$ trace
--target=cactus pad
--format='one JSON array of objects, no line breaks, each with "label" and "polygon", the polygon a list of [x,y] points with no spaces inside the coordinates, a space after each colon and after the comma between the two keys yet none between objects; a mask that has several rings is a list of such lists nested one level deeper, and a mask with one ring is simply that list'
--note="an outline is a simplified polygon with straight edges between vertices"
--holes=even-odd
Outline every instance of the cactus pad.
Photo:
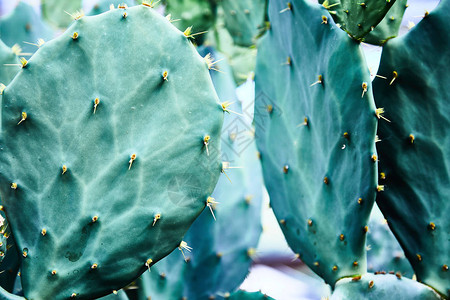
[{"label": "cactus pad", "polygon": [[59,299],[71,297],[90,299],[108,294],[123,287],[177,247],[191,224],[204,209],[222,170],[221,157],[208,155],[208,145],[220,151],[220,136],[223,113],[208,72],[208,66],[185,35],[150,7],[142,5],[123,10],[116,9],[100,15],[78,19],[64,34],[42,46],[24,66],[12,83],[5,88],[3,100],[1,143],[3,150],[0,159],[0,189],[7,216],[22,256],[22,280],[26,299]]},{"label": "cactus pad", "polygon": [[402,22],[403,16],[407,7],[407,0],[397,0],[393,5],[380,23],[369,34],[364,37],[364,42],[376,45],[383,45],[388,40],[397,36]]},{"label": "cactus pad", "polygon": [[338,25],[351,36],[357,40],[361,40],[381,22],[396,0],[366,0],[362,1],[352,0],[318,0],[324,7],[328,9],[333,18]]},{"label": "cactus pad", "polygon": [[364,274],[366,275],[343,279],[338,282],[330,300],[337,300],[352,299],[356,300],[375,299],[397,299],[420,300],[436,300],[440,299],[437,293],[427,286],[407,278],[401,277],[401,275],[385,274],[373,275],[375,274]]},{"label": "cactus pad", "polygon": [[441,293],[450,297],[450,217],[450,152],[446,149],[450,148],[450,107],[448,103],[450,96],[450,77],[447,71],[450,61],[450,57],[440,50],[450,48],[450,36],[446,26],[449,15],[450,1],[443,0],[435,10],[429,14],[405,36],[391,40],[385,45],[378,74],[388,79],[376,78],[374,82],[375,98],[378,106],[383,107],[390,122],[381,122],[379,126],[379,134],[381,141],[377,146],[380,153],[380,170],[383,174],[379,183],[385,185],[385,191],[379,195],[377,202],[412,266],[419,281],[431,286]]},{"label": "cactus pad", "polygon": [[239,46],[244,46],[248,47],[255,44],[256,37],[260,35],[264,27],[266,12],[267,0],[223,0],[221,3],[224,13],[225,26],[233,38],[235,44]]},{"label": "cactus pad", "polygon": [[257,145],[260,151],[265,182],[271,199],[271,204],[289,245],[310,268],[332,285],[341,277],[364,273],[366,269],[366,252],[365,245],[368,221],[377,190],[375,137],[377,118],[371,90],[369,72],[359,45],[336,26],[326,10],[317,4],[312,4],[307,1],[295,1],[287,11],[285,0],[269,2],[269,20],[272,26],[260,44],[255,78],[256,86],[255,120]]},{"label": "cactus pad", "polygon": [[14,9],[7,15],[3,16],[0,20],[0,36],[4,43],[10,47],[12,47],[16,44],[20,46],[24,53],[33,53],[39,48],[35,45],[32,45],[27,43],[38,44],[38,39],[42,39],[46,41],[53,38],[53,30],[48,25],[43,22],[30,5],[24,2],[20,1]]}]

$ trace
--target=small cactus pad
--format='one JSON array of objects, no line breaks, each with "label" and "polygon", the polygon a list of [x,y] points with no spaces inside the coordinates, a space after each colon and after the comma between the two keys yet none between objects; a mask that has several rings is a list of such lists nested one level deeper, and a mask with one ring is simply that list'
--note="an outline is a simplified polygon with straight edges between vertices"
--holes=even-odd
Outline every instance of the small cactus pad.
[{"label": "small cactus pad", "polygon": [[403,37],[391,40],[384,47],[378,74],[386,78],[376,78],[374,82],[375,97],[377,105],[384,108],[386,118],[392,122],[381,121],[379,127],[379,136],[381,140],[377,145],[380,156],[380,170],[383,174],[380,184],[384,185],[385,191],[379,194],[377,202],[395,236],[399,241],[417,276],[418,281],[423,282],[450,298],[450,217],[450,141],[450,107],[448,103],[450,99],[450,76],[448,72],[450,56],[441,49],[450,49],[450,34],[446,28],[449,16],[450,0],[443,0],[434,11],[428,14],[422,21]]},{"label": "small cactus pad", "polygon": [[260,150],[265,183],[269,193],[273,209],[289,245],[310,268],[332,285],[341,277],[360,274],[366,271],[365,230],[374,201],[377,188],[377,159],[375,147],[376,112],[371,91],[370,76],[359,44],[335,26],[327,10],[319,5],[303,1],[292,2],[290,9],[286,11],[286,1],[279,0],[269,2],[269,17],[271,28],[262,39],[258,52],[257,68],[255,77],[256,87],[255,120],[257,145]]},{"label": "small cactus pad", "polygon": [[352,278],[344,278],[337,282],[334,292],[331,296],[330,300],[345,300],[350,299],[355,300],[378,299],[397,299],[420,300],[437,300],[441,299],[437,293],[432,289],[425,285],[398,275],[388,274],[380,274],[376,275],[372,274],[366,274],[361,276],[357,276]]},{"label": "small cactus pad", "polygon": [[225,26],[233,38],[235,44],[239,46],[244,46],[248,47],[254,44],[257,36],[263,31],[266,13],[267,0],[222,0],[221,4],[223,9],[224,14]]},{"label": "small cactus pad", "polygon": [[369,34],[364,37],[364,42],[376,45],[383,45],[388,40],[397,36],[402,22],[403,16],[407,7],[407,0],[397,0],[394,4],[390,9],[383,19]]},{"label": "small cactus pad", "polygon": [[33,53],[38,49],[39,39],[45,40],[46,41],[52,38],[54,34],[52,29],[39,18],[41,17],[37,15],[32,6],[24,2],[20,1],[14,9],[8,14],[0,18],[0,36],[4,43],[10,47],[12,47],[16,44],[21,48],[24,53]]},{"label": "small cactus pad", "polygon": [[384,217],[376,204],[375,204],[372,211],[368,227],[367,248],[367,257],[368,271],[372,273],[377,272],[392,272],[396,273],[398,272],[403,276],[409,278],[413,277],[414,272],[402,249],[392,233]]},{"label": "small cactus pad", "polygon": [[388,12],[396,0],[360,0],[362,1],[354,0],[319,0],[319,2],[328,10],[338,26],[345,31],[351,36],[357,40],[361,40],[380,23]]},{"label": "small cactus pad", "polygon": [[152,8],[142,5],[126,9],[116,9],[97,16],[80,18],[62,35],[41,47],[4,91],[3,100],[0,167],[0,189],[6,212],[22,256],[22,282],[26,299],[61,299],[73,296],[83,300],[99,297],[123,287],[177,247],[191,224],[202,211],[220,176],[222,164],[219,156],[208,155],[208,146],[220,154],[220,133],[224,112],[216,94],[208,70],[208,65],[185,35]]},{"label": "small cactus pad", "polygon": [[82,13],[81,6],[82,8],[82,0],[41,0],[41,6],[42,16],[44,20],[56,27],[61,28],[66,28],[74,19],[78,18],[80,13]]},{"label": "small cactus pad", "polygon": [[[224,170],[205,210],[193,224],[183,239],[192,250],[182,249],[183,253],[178,249],[152,267],[150,271],[143,274],[138,284],[142,288],[139,292],[141,299],[179,299],[206,300],[235,291],[244,280],[248,273],[254,257],[256,248],[262,228],[260,220],[262,196],[262,177],[253,137],[249,134],[247,125],[236,112],[240,113],[240,105],[235,96],[235,87],[229,67],[223,59],[213,66],[222,72],[211,70],[211,75],[221,101],[235,102],[225,108],[230,112],[225,115],[222,136],[222,160],[229,164],[230,168]],[[214,61],[222,59],[211,47],[198,49],[202,56],[211,53]],[[211,153],[216,152],[211,148]]]}]

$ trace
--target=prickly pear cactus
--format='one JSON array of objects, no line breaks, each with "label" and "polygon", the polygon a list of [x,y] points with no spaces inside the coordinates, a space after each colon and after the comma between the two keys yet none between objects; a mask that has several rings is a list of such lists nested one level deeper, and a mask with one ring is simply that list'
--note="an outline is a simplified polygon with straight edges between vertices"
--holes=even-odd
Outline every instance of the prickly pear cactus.
[{"label": "prickly pear cactus", "polygon": [[372,96],[369,72],[359,45],[336,26],[325,8],[307,1],[293,1],[288,10],[285,1],[269,1],[269,19],[271,27],[259,46],[255,79],[256,87],[255,120],[257,145],[260,151],[265,182],[271,199],[271,204],[290,247],[314,271],[332,285],[342,277],[366,273],[366,252],[365,245],[368,221],[377,189],[377,156],[375,148],[375,138],[377,115]]},{"label": "prickly pear cactus", "polygon": [[[225,116],[222,134],[222,159],[229,163],[231,167],[242,167],[242,169],[229,169],[221,176],[212,196],[209,206],[193,224],[184,238],[188,245],[193,248],[191,252],[176,250],[141,276],[140,281],[139,299],[179,299],[206,300],[214,297],[218,298],[237,289],[245,278],[249,271],[261,231],[260,219],[262,191],[262,181],[257,153],[248,126],[236,112],[240,111],[240,105],[236,102],[227,107],[229,113]],[[223,60],[213,66],[221,72],[212,71],[211,75],[219,97],[226,103],[237,101],[234,93],[235,87],[230,70]],[[214,62],[223,58],[210,47],[199,49],[201,55],[213,54]]]},{"label": "prickly pear cactus", "polygon": [[222,0],[221,5],[223,9],[224,13],[225,26],[233,38],[234,43],[239,46],[248,47],[254,45],[257,37],[263,32],[267,5],[267,0]]},{"label": "prickly pear cactus", "polygon": [[101,0],[96,3],[92,9],[87,15],[91,16],[93,15],[97,15],[106,11],[110,10],[112,4],[116,8],[119,6],[127,5],[129,7],[134,6],[135,4],[134,0],[129,0],[125,1],[121,0]]},{"label": "prickly pear cactus", "polygon": [[434,290],[427,286],[412,280],[403,277],[397,273],[396,275],[390,274],[380,274],[376,275],[372,274],[367,274],[350,278],[344,278],[337,282],[336,287],[330,299],[332,300],[351,299],[359,300],[370,299],[400,299],[423,300],[436,300],[441,298],[439,296]]},{"label": "prickly pear cactus", "polygon": [[0,37],[7,46],[12,47],[16,44],[20,46],[24,53],[30,53],[27,55],[30,55],[36,51],[40,42],[37,40],[42,39],[46,41],[52,39],[54,33],[50,27],[43,22],[30,5],[24,2],[20,1],[14,9],[8,14],[0,18]]},{"label": "prickly pear cactus", "polygon": [[376,204],[375,203],[370,217],[369,226],[369,233],[367,239],[367,244],[368,250],[367,255],[368,267],[368,271],[372,273],[377,272],[390,272],[399,273],[403,276],[412,279],[414,272],[409,262],[406,258],[403,250],[390,230],[388,225],[384,217]]},{"label": "prickly pear cactus", "polygon": [[328,10],[338,26],[340,27],[356,40],[361,40],[381,22],[392,6],[397,0],[366,0],[362,1],[348,0],[319,0],[319,3]]},{"label": "prickly pear cactus", "polygon": [[188,228],[206,206],[223,167],[219,156],[213,156],[208,149],[220,150],[220,134],[224,111],[218,100],[208,72],[208,63],[198,54],[188,38],[150,7],[142,5],[126,9],[116,9],[95,17],[84,17],[78,20],[62,35],[41,47],[29,61],[22,61],[23,68],[12,83],[5,89],[3,99],[0,169],[0,190],[8,218],[22,256],[22,281],[26,299],[63,299],[71,297],[90,299],[108,294],[128,284],[155,263],[179,246]]},{"label": "prickly pear cactus", "polygon": [[205,34],[215,22],[217,11],[217,0],[164,0],[163,2],[166,6],[166,13],[171,14],[172,19],[177,20],[174,24],[177,28],[183,31],[192,26],[192,31],[196,34],[195,39],[195,44],[201,45],[205,38]]},{"label": "prickly pear cactus", "polygon": [[364,38],[364,42],[376,45],[381,45],[385,44],[388,40],[397,36],[402,22],[403,16],[408,6],[407,4],[407,0],[397,0],[392,6],[381,22],[366,36]]},{"label": "prickly pear cactus", "polygon": [[450,146],[450,110],[448,105],[450,78],[446,70],[450,61],[450,57],[441,51],[450,47],[450,33],[445,29],[449,15],[450,1],[443,0],[435,10],[429,14],[405,36],[390,41],[385,45],[378,74],[388,79],[377,78],[374,82],[375,98],[378,106],[383,107],[390,122],[381,122],[379,129],[380,142],[377,146],[380,153],[381,184],[385,186],[385,192],[380,193],[377,202],[395,236],[399,241],[417,276],[418,281],[424,282],[450,298],[450,242],[450,197],[450,155],[446,148]]},{"label": "prickly pear cactus", "polygon": [[81,11],[82,4],[82,0],[41,0],[41,5],[42,17],[50,24],[58,28],[65,28],[72,23],[77,13]]}]

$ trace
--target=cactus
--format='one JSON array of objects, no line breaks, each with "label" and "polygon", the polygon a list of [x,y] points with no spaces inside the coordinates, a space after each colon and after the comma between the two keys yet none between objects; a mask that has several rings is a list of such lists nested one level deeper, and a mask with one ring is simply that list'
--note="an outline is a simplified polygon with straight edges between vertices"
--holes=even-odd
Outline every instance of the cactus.
[{"label": "cactus", "polygon": [[272,26],[259,45],[255,80],[256,87],[255,119],[257,144],[260,151],[265,181],[271,200],[271,205],[290,247],[313,270],[333,286],[339,278],[364,273],[366,269],[366,255],[365,244],[368,221],[377,189],[375,137],[377,118],[371,91],[369,72],[359,45],[335,26],[332,19],[324,8],[306,1],[297,1],[287,6],[285,1],[269,1],[269,19]]},{"label": "cactus", "polygon": [[42,16],[47,22],[55,27],[60,28],[65,28],[72,23],[74,18],[76,18],[80,12],[81,14],[82,0],[41,0],[41,6]]},{"label": "cactus", "polygon": [[96,4],[95,4],[91,11],[87,14],[88,16],[97,15],[107,11],[110,10],[112,4],[116,8],[120,5],[126,5],[129,7],[134,6],[135,4],[134,0],[126,0],[128,1],[120,0],[101,0]]},{"label": "cactus", "polygon": [[395,2],[395,0],[367,0],[363,1],[347,0],[319,0],[319,3],[328,10],[338,26],[345,31],[352,37],[357,40],[361,40],[381,22],[392,6]]},{"label": "cactus", "polygon": [[367,251],[368,269],[369,272],[399,272],[403,277],[412,278],[414,273],[410,264],[406,258],[402,249],[388,227],[387,223],[377,205],[375,204],[370,217],[369,226],[370,230],[367,239],[368,253]]},{"label": "cactus", "polygon": [[215,21],[217,12],[217,7],[216,0],[164,0],[166,7],[166,12],[171,14],[173,20],[179,20],[173,24],[179,29],[183,31],[190,27],[192,27],[193,32],[197,34],[195,37],[195,44],[201,45],[205,39],[205,34],[213,25]]},{"label": "cactus", "polygon": [[396,1],[381,22],[364,38],[364,42],[376,45],[382,45],[388,41],[388,40],[397,36],[402,22],[403,16],[407,7],[407,0],[396,0]]},{"label": "cactus", "polygon": [[446,101],[449,97],[450,78],[447,73],[448,55],[443,54],[441,50],[450,48],[450,38],[446,27],[450,5],[450,1],[443,0],[435,10],[424,17],[422,21],[405,36],[390,41],[385,45],[378,74],[388,79],[376,78],[374,82],[375,98],[378,106],[383,107],[390,122],[381,122],[379,129],[380,142],[378,146],[380,157],[381,184],[385,185],[385,192],[380,194],[377,202],[395,236],[399,241],[417,276],[418,281],[426,283],[448,297],[450,296],[450,273],[448,269],[450,248],[449,238],[450,218],[450,205],[448,189],[450,185],[450,156],[446,148],[450,146],[449,118],[450,111]]},{"label": "cactus", "polygon": [[17,43],[25,53],[33,53],[38,49],[39,39],[48,40],[52,38],[54,33],[50,27],[43,22],[30,5],[24,2],[20,1],[14,9],[8,14],[3,16],[0,20],[0,37],[7,46],[12,47]]},{"label": "cactus", "polygon": [[405,278],[400,275],[387,274],[383,275],[365,274],[366,275],[342,279],[336,284],[336,288],[331,297],[330,300],[353,299],[357,300],[370,299],[399,299],[422,300],[437,300],[441,298],[432,289],[424,285],[410,279]]},{"label": "cactus", "polygon": [[[248,273],[261,230],[260,219],[262,191],[262,176],[253,176],[260,168],[254,143],[243,150],[242,145],[252,141],[252,137],[247,135],[248,127],[238,114],[230,113],[225,116],[224,123],[222,154],[223,160],[229,162],[231,166],[242,166],[242,169],[231,169],[222,175],[213,193],[209,210],[205,210],[190,228],[184,239],[193,248],[192,252],[181,252],[176,250],[142,275],[138,285],[141,287],[139,299],[181,299],[185,297],[189,299],[205,300],[232,292],[238,288]],[[220,55],[211,48],[207,47],[198,50],[203,57],[210,52],[215,61],[221,61],[213,66],[221,72],[212,71],[211,75],[220,99],[226,103],[237,101],[234,92],[235,88],[230,69]],[[227,111],[240,112],[240,107],[236,102],[227,107]]]},{"label": "cactus", "polygon": [[267,0],[222,0],[221,4],[224,12],[225,25],[232,37],[235,44],[239,46],[249,47],[255,44],[255,39],[263,32],[266,13]]},{"label": "cactus", "polygon": [[103,296],[126,285],[181,244],[182,238],[193,221],[204,209],[223,168],[219,156],[209,155],[208,148],[220,150],[220,134],[224,111],[219,103],[208,72],[208,64],[197,52],[187,37],[146,4],[126,9],[116,9],[94,17],[84,17],[76,21],[65,33],[41,47],[29,61],[22,61],[23,68],[3,92],[0,192],[13,233],[21,253],[23,290],[27,299],[58,299],[72,297],[83,299]]}]

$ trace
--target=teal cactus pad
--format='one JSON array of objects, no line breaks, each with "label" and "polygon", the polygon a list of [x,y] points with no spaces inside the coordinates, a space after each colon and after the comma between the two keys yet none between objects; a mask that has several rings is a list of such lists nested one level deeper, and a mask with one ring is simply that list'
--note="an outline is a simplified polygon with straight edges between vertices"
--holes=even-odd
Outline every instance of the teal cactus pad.
[{"label": "teal cactus pad", "polygon": [[371,274],[366,274],[358,278],[347,278],[337,281],[336,288],[331,296],[330,300],[343,300],[350,299],[355,300],[378,299],[397,299],[420,300],[436,300],[441,299],[437,293],[428,286],[406,278],[391,274],[381,274],[377,275]]},{"label": "teal cactus pad", "polygon": [[359,45],[335,25],[324,7],[304,1],[295,1],[288,11],[284,0],[269,2],[269,19],[271,27],[259,46],[255,79],[256,87],[255,120],[257,145],[260,150],[264,177],[274,211],[289,245],[310,268],[332,285],[341,277],[364,273],[366,269],[366,229],[377,189],[377,171],[375,141],[377,118],[371,90],[369,71]]},{"label": "teal cactus pad", "polygon": [[[187,262],[183,258],[183,254],[177,249],[141,276],[140,282],[139,299],[175,299],[206,300],[215,297],[222,300],[222,296],[237,289],[248,274],[261,231],[260,219],[262,194],[262,180],[261,169],[254,143],[246,144],[254,140],[247,130],[251,130],[239,115],[231,113],[225,116],[222,134],[222,160],[229,162],[231,166],[242,167],[242,169],[229,169],[221,176],[212,196],[218,204],[212,206],[216,221],[208,207],[193,224],[184,238],[188,245],[193,248],[191,252],[184,250]],[[222,72],[212,71],[211,76],[221,101],[237,101],[235,94],[235,87],[230,70],[225,61],[221,61],[214,66]],[[198,50],[203,56],[211,52],[216,61],[223,58],[211,48],[207,47]],[[240,104],[236,102],[227,108],[235,112],[240,112]]]},{"label": "teal cactus pad", "polygon": [[443,0],[435,10],[429,14],[405,36],[391,40],[385,45],[378,74],[388,79],[376,78],[374,82],[375,97],[377,105],[384,108],[386,117],[392,122],[381,122],[379,129],[380,142],[377,146],[380,156],[380,171],[384,173],[382,183],[385,187],[385,192],[380,194],[377,202],[395,236],[399,241],[417,276],[417,280],[432,286],[441,293],[450,297],[450,242],[450,152],[446,150],[450,145],[450,110],[448,105],[450,80],[448,69],[450,58],[442,49],[450,49],[450,36],[446,26],[449,17],[450,1]]},{"label": "teal cactus pad", "polygon": [[[173,23],[177,28],[183,31],[187,28],[192,26],[193,33],[207,32],[212,27],[215,21],[217,12],[217,7],[216,0],[165,0],[162,2],[166,4],[166,13],[171,14],[172,18],[177,21]],[[205,34],[195,35],[195,44],[201,45],[205,39]]]},{"label": "teal cactus pad", "polygon": [[403,277],[412,278],[414,273],[410,264],[406,258],[403,250],[390,230],[388,225],[384,217],[376,204],[375,203],[370,217],[369,226],[369,233],[367,239],[368,253],[367,251],[368,271],[372,273],[377,272],[399,272]]},{"label": "teal cactus pad", "polygon": [[33,53],[39,48],[36,46],[27,43],[38,44],[38,39],[42,39],[46,41],[50,40],[54,34],[52,29],[42,21],[31,6],[24,2],[20,1],[14,9],[9,14],[5,15],[0,18],[0,37],[7,46],[12,47],[16,44],[20,46],[24,53]]},{"label": "teal cactus pad", "polygon": [[238,291],[234,292],[234,293],[227,297],[225,297],[225,299],[230,300],[272,300],[274,299],[260,292],[248,292],[241,290]]},{"label": "teal cactus pad", "polygon": [[125,0],[127,1],[121,0],[101,0],[96,3],[92,9],[87,15],[92,16],[92,15],[96,15],[109,11],[112,4],[116,9],[119,5],[121,6],[126,5],[129,7],[136,5],[134,0]]},{"label": "teal cactus pad", "polygon": [[376,45],[382,45],[388,40],[397,36],[403,19],[403,16],[408,6],[407,4],[407,0],[397,0],[393,5],[380,23],[369,34],[364,37],[364,42]]},{"label": "teal cactus pad", "polygon": [[22,257],[22,282],[26,299],[64,299],[74,295],[79,299],[90,299],[105,295],[126,285],[178,246],[189,227],[203,209],[216,184],[222,169],[221,157],[208,155],[207,145],[220,151],[220,136],[223,112],[208,72],[208,66],[185,35],[150,7],[140,5],[127,10],[117,9],[97,16],[80,18],[62,35],[41,47],[4,91],[2,116],[0,189],[6,212]]},{"label": "teal cactus pad", "polygon": [[266,14],[267,0],[222,0],[221,3],[224,14],[225,26],[230,33],[236,45],[247,47],[254,45],[258,36],[264,31],[264,26]]},{"label": "teal cactus pad", "polygon": [[41,6],[42,16],[44,20],[51,24],[55,27],[60,28],[65,28],[73,22],[75,19],[68,14],[71,14],[75,16],[77,12],[81,12],[82,0],[41,0]]},{"label": "teal cactus pad", "polygon": [[381,22],[396,0],[366,0],[362,1],[348,0],[318,0],[322,5],[327,8],[337,24],[351,36],[357,40],[361,40]]}]

